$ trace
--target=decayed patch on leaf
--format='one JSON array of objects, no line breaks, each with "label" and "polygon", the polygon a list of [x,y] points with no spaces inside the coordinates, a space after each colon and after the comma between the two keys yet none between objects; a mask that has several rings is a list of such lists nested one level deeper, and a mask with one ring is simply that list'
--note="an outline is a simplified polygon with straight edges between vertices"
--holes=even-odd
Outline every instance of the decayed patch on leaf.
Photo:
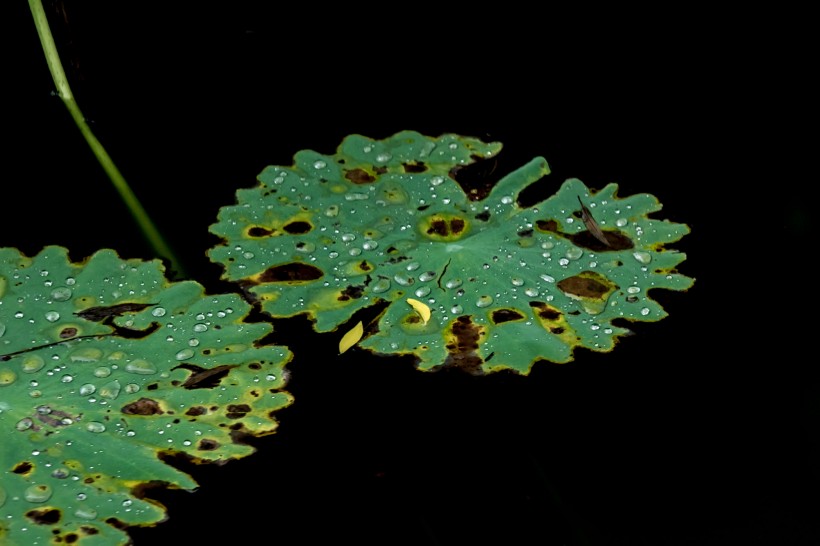
[{"label": "decayed patch on leaf", "polygon": [[249,455],[254,450],[241,438],[271,434],[276,430],[275,412],[292,403],[285,387],[285,367],[291,356],[286,348],[258,344],[272,330],[269,324],[243,322],[251,307],[237,295],[206,295],[197,282],[168,283],[160,261],[121,260],[112,250],[99,251],[82,263],[71,263],[64,248],[48,247],[31,259],[14,249],[0,248],[0,432],[3,436],[0,467],[11,471],[0,475],[0,542],[16,544],[82,543],[91,536],[99,544],[126,544],[128,526],[155,524],[167,518],[163,507],[137,494],[142,484],[155,483],[191,490],[197,485],[190,476],[162,461],[167,454],[177,454],[203,462],[221,462]]},{"label": "decayed patch on leaf", "polygon": [[[665,312],[649,295],[650,289],[686,290],[694,281],[675,270],[686,255],[664,247],[689,233],[687,225],[649,218],[662,207],[649,193],[618,198],[615,183],[594,192],[574,178],[557,185],[555,194],[538,204],[523,207],[517,198],[530,184],[543,184],[550,168],[541,156],[511,172],[499,172],[493,160],[502,145],[447,133],[436,138],[405,130],[381,141],[352,134],[330,155],[308,150],[298,151],[291,166],[270,166],[260,174],[258,187],[237,193],[237,204],[221,208],[217,222],[209,229],[224,242],[208,251],[210,259],[225,266],[223,278],[239,283],[271,316],[284,317],[307,313],[319,332],[336,331],[362,309],[388,304],[356,345],[380,354],[414,355],[421,370],[457,365],[474,373],[508,369],[527,374],[535,361],[568,362],[577,346],[607,352],[626,331],[612,323],[617,319],[652,321],[664,318]],[[251,226],[268,226],[276,236],[251,236]],[[291,233],[279,227],[296,217],[305,225]],[[430,311],[411,313],[405,302],[413,300]],[[470,332],[482,332],[473,342]]]}]

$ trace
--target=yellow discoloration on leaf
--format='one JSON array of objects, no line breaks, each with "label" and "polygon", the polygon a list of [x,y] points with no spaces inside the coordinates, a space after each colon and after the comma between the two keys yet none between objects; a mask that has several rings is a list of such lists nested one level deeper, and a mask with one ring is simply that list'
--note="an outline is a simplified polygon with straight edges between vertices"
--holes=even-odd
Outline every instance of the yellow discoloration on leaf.
[{"label": "yellow discoloration on leaf", "polygon": [[431,316],[431,311],[429,307],[424,303],[414,299],[408,297],[407,303],[413,307],[415,311],[419,314],[425,326],[429,320]]},{"label": "yellow discoloration on leaf", "polygon": [[339,343],[339,353],[341,354],[345,352],[360,341],[364,333],[363,324],[360,320],[357,324],[342,337]]}]

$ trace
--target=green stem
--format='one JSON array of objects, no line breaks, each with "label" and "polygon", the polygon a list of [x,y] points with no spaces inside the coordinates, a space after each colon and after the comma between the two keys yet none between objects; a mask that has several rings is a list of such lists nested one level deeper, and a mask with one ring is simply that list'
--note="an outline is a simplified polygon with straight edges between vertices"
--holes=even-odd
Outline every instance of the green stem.
[{"label": "green stem", "polygon": [[30,7],[49,69],[57,88],[57,93],[64,103],[91,149],[128,208],[149,244],[157,255],[168,260],[172,269],[177,276],[185,277],[185,273],[176,257],[158,230],[105,149],[93,133],[74,98],[60,60],[41,0],[29,0]]}]

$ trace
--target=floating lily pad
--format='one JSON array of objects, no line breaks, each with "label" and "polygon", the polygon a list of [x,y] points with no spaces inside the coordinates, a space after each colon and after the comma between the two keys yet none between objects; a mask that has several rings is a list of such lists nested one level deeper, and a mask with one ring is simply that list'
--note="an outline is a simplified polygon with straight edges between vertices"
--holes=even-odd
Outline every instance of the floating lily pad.
[{"label": "floating lily pad", "polygon": [[192,281],[168,283],[160,261],[122,260],[111,250],[101,250],[82,263],[71,263],[64,248],[48,247],[32,259],[14,249],[0,248],[0,433],[3,439],[0,454],[0,544],[126,544],[128,526],[154,525],[167,517],[164,508],[144,494],[148,485],[193,490],[198,486],[191,476],[162,461],[164,456],[185,456],[197,462],[223,462],[248,455],[254,451],[242,438],[273,433],[277,427],[273,414],[293,401],[284,388],[290,352],[282,347],[260,345],[259,340],[272,331],[268,323],[245,323],[250,307],[239,295],[205,295],[202,286]]},{"label": "floating lily pad", "polygon": [[[550,198],[529,207],[519,203],[519,193],[549,173],[547,161],[541,156],[500,178],[466,189],[458,180],[461,168],[498,154],[502,145],[452,134],[434,138],[405,130],[381,141],[351,134],[331,156],[306,149],[296,153],[293,166],[270,166],[259,175],[257,187],[237,191],[237,204],[223,207],[210,231],[224,240],[208,252],[211,260],[224,266],[223,278],[236,282],[274,318],[307,313],[319,332],[337,331],[344,351],[353,343],[379,354],[414,355],[421,370],[453,365],[477,374],[508,368],[526,375],[538,359],[561,363],[571,360],[575,346],[607,352],[627,330],[614,320],[657,321],[666,313],[648,294],[653,289],[686,290],[694,280],[675,271],[686,255],[664,247],[689,233],[687,225],[648,218],[662,207],[652,195],[642,194],[619,198],[615,183],[593,192],[577,179],[566,180]],[[368,309],[377,312],[360,337],[351,320],[355,313]]]}]

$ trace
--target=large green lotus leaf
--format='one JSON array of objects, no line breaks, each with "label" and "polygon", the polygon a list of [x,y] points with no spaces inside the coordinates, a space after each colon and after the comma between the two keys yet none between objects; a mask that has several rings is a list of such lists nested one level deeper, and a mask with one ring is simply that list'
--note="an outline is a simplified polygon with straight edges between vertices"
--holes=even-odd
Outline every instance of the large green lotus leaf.
[{"label": "large green lotus leaf", "polygon": [[305,150],[297,153],[292,167],[270,166],[259,175],[257,187],[237,191],[237,204],[223,207],[210,231],[224,240],[208,252],[212,261],[224,264],[224,278],[237,282],[275,318],[308,313],[319,332],[338,331],[341,351],[359,340],[358,329],[351,329],[353,314],[366,308],[378,310],[377,319],[365,327],[359,345],[380,354],[413,354],[422,370],[454,365],[478,374],[507,368],[526,374],[537,359],[561,363],[571,360],[575,346],[608,352],[627,330],[612,323],[615,319],[654,321],[666,316],[662,307],[649,296],[650,289],[686,290],[694,281],[674,270],[686,255],[663,247],[688,233],[687,225],[648,218],[662,207],[649,193],[619,199],[615,183],[595,193],[577,179],[566,180],[556,194],[533,206],[523,206],[518,194],[550,172],[545,158],[538,157],[503,177],[490,188],[466,188],[457,181],[459,170],[481,158],[497,155],[502,145],[450,134],[435,139],[406,130],[380,141],[353,134],[344,140],[333,156]]},{"label": "large green lotus leaf", "polygon": [[101,250],[80,264],[70,261],[64,248],[48,247],[32,259],[14,249],[0,248],[0,513],[0,544],[126,544],[128,526],[152,525],[166,518],[165,508],[144,495],[147,484],[192,490],[198,486],[191,476],[162,461],[164,455],[184,455],[196,461],[221,462],[249,455],[254,449],[240,440],[247,435],[259,436],[272,433],[277,426],[272,413],[290,404],[291,396],[282,389],[285,383],[284,367],[292,355],[285,349],[256,343],[271,331],[269,323],[245,323],[249,305],[237,295],[206,295],[200,285],[191,281],[168,283],[160,261],[121,260],[113,251]]}]

